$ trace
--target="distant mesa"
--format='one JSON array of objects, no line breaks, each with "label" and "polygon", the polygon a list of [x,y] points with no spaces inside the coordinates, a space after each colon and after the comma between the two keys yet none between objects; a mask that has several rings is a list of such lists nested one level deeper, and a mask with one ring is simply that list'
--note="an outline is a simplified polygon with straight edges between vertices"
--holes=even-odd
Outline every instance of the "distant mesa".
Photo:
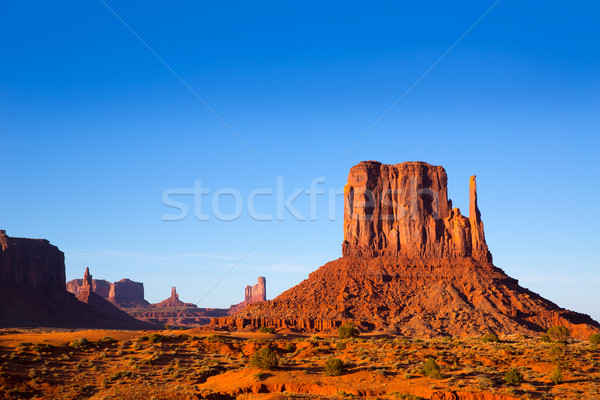
[{"label": "distant mesa", "polygon": [[9,237],[4,230],[0,230],[0,284],[4,286],[21,286],[43,290],[60,291],[65,290],[64,254],[47,240],[43,239],[30,239]]},{"label": "distant mesa", "polygon": [[248,285],[246,286],[245,291],[244,301],[240,303],[231,306],[228,311],[228,315],[236,313],[240,311],[250,304],[266,301],[266,278],[261,276],[262,277],[258,277],[258,283],[252,286]]},{"label": "distant mesa", "polygon": [[124,311],[138,319],[154,324],[165,325],[169,325],[175,327],[196,327],[205,325],[210,323],[211,318],[227,316],[237,312],[241,310],[249,304],[266,300],[266,279],[260,276],[256,285],[253,286],[247,285],[244,292],[244,301],[226,309],[218,308],[201,308],[192,303],[186,303],[180,300],[176,287],[172,287],[170,297],[158,303],[135,306],[127,306],[121,307]]},{"label": "distant mesa", "polygon": [[[111,283],[105,280],[92,279],[92,291],[107,300],[119,307],[131,307],[148,305],[149,304],[144,298],[144,287],[142,282],[135,282],[129,279],[122,279],[117,282]],[[83,279],[75,279],[67,282],[67,290],[77,296],[83,288]]]},{"label": "distant mesa", "polygon": [[[122,312],[110,303],[104,304],[100,296],[90,296],[91,290],[84,290],[80,297],[86,301],[82,302],[66,290],[65,275],[64,254],[47,240],[39,239],[14,238],[7,235],[5,230],[0,230],[0,327],[47,327],[133,329],[147,329],[153,326],[137,320]],[[90,284],[91,276],[88,270],[84,278],[86,285]]]},{"label": "distant mesa", "polygon": [[82,285],[79,292],[76,296],[78,300],[92,307],[99,312],[112,318],[118,320],[128,321],[133,325],[144,325],[148,327],[151,325],[139,321],[117,307],[115,305],[96,293],[92,290],[93,282],[92,276],[90,273],[89,268],[86,268],[82,281]]},{"label": "distant mesa", "polygon": [[185,303],[179,299],[179,295],[177,294],[176,287],[171,287],[171,293],[170,297],[156,304],[152,304],[151,307],[156,308],[161,308],[182,307],[188,307],[197,308],[196,304],[190,303]]},{"label": "distant mesa", "polygon": [[430,337],[442,335],[471,336],[489,332],[504,334],[541,332],[554,325],[563,325],[570,329],[574,337],[587,339],[591,333],[600,332],[600,324],[586,315],[566,310],[519,285],[517,281],[492,264],[492,257],[486,242],[478,202],[475,176],[471,177],[469,184],[470,203],[468,216],[463,216],[448,198],[446,171],[440,166],[433,166],[423,162],[411,162],[389,165],[374,161],[365,161],[351,168],[344,191],[343,257],[328,263],[311,273],[307,279],[272,300],[249,305],[232,316],[214,318],[210,324],[216,329],[253,330],[265,325],[283,331],[330,331],[349,321],[356,322],[361,330],[421,337]]}]

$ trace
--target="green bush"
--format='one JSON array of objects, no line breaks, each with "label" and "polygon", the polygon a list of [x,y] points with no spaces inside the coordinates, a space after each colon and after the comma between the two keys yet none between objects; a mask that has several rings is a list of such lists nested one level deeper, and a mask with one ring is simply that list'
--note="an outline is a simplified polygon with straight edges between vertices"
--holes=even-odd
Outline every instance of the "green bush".
[{"label": "green bush", "polygon": [[296,345],[294,343],[288,342],[285,347],[285,349],[286,351],[291,353],[296,351]]},{"label": "green bush", "polygon": [[324,371],[325,375],[330,376],[338,376],[343,374],[344,370],[344,363],[339,359],[331,357],[332,358],[327,359],[326,363],[325,364]]},{"label": "green bush", "polygon": [[80,338],[73,341],[69,344],[69,346],[77,349],[84,348],[89,344],[88,340],[85,338]]},{"label": "green bush", "polygon": [[483,335],[481,339],[484,342],[499,342],[500,340],[498,336],[496,334],[492,333],[488,333],[488,334]]},{"label": "green bush", "polygon": [[561,326],[553,326],[547,330],[547,334],[551,340],[555,341],[556,342],[566,342],[567,340],[570,336],[570,332],[568,328]]},{"label": "green bush", "polygon": [[589,340],[594,346],[598,346],[596,345],[600,344],[600,334],[592,334],[589,339]]},{"label": "green bush", "polygon": [[405,400],[423,400],[425,399],[419,396],[407,393],[393,392],[389,393],[393,396],[398,399]]},{"label": "green bush", "polygon": [[157,343],[163,341],[165,341],[167,338],[168,337],[157,333],[152,333],[154,334],[149,335],[148,340],[152,343]]},{"label": "green bush", "polygon": [[540,341],[548,343],[549,342],[551,342],[551,340],[549,336],[549,335],[544,333],[544,334],[541,335],[540,340]]},{"label": "green bush", "polygon": [[272,327],[260,327],[259,330],[259,332],[263,333],[267,333],[271,334],[275,333],[275,329]]},{"label": "green bush", "polygon": [[341,341],[340,341],[336,343],[336,349],[340,351],[345,350],[346,348],[346,343]]},{"label": "green bush", "polygon": [[100,342],[105,343],[110,343],[108,344],[116,343],[117,341],[117,340],[111,337],[108,336],[101,338]]},{"label": "green bush", "polygon": [[427,360],[420,369],[419,371],[422,375],[435,379],[440,379],[442,378],[441,369],[439,365],[437,364],[433,358],[428,358]]},{"label": "green bush", "polygon": [[271,370],[277,368],[279,365],[279,361],[277,356],[274,351],[267,347],[263,347],[258,351],[253,354],[250,359],[250,366],[254,367],[267,370]]},{"label": "green bush", "polygon": [[522,374],[518,369],[514,368],[513,368],[506,372],[504,376],[504,380],[509,384],[516,385],[523,383],[524,379]]},{"label": "green bush", "polygon": [[562,369],[558,366],[556,366],[552,371],[549,377],[551,381],[555,384],[562,382],[563,378]]},{"label": "green bush", "polygon": [[353,323],[348,323],[343,325],[338,328],[338,335],[340,339],[347,339],[356,337],[359,335],[359,331],[356,329],[356,325]]}]

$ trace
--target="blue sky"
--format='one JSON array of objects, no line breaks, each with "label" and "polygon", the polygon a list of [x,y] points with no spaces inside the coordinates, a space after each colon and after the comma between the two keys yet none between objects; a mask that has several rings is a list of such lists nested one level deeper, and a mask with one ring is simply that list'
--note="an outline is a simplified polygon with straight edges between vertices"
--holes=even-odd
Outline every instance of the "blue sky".
[{"label": "blue sky", "polygon": [[[494,263],[529,288],[561,305],[600,318],[598,286],[600,282],[596,201],[600,196],[598,158],[600,115],[600,6],[589,2],[501,2],[420,81],[377,126],[345,156],[349,149],[495,2],[358,2],[260,2],[106,2],[186,84],[182,82],[100,1],[76,2],[0,2],[0,167],[0,227],[13,236],[46,238],[66,253],[67,279],[81,277],[87,265],[95,277],[114,281],[125,277],[144,282],[148,301],[161,301],[175,285],[184,301],[221,308],[242,300],[244,286],[265,275],[269,299],[301,281],[320,265],[341,255],[343,203],[337,196],[331,219],[329,195],[317,196],[314,220],[310,218],[310,197],[303,193],[292,204],[308,221],[299,221],[285,208],[283,221],[277,220],[277,182],[282,180],[284,199],[321,177],[319,188],[327,192],[343,188],[350,167],[364,159],[392,163],[419,160],[446,167],[453,204],[468,211],[468,177],[478,175],[479,202]],[[233,221],[197,220],[192,196],[175,196],[191,210],[183,221],[163,221],[164,217],[178,212],[162,203],[165,190],[194,187],[196,181],[211,191],[202,201],[203,210],[209,210],[218,189],[241,194],[243,214]],[[255,211],[275,216],[274,221],[257,221],[248,215],[248,197],[255,189],[272,190],[273,195],[256,196]],[[222,214],[235,213],[232,195],[218,197]],[[253,151],[249,150],[188,88],[192,88]]]}]

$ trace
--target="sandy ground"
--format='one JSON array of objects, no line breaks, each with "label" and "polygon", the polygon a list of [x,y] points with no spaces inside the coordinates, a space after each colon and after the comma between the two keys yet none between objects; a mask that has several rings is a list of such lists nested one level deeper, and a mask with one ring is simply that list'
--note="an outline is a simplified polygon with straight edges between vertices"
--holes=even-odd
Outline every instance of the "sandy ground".
[{"label": "sandy ground", "polygon": [[[600,351],[588,342],[571,340],[566,344],[541,342],[537,337],[503,337],[500,342],[487,342],[479,338],[445,338],[426,340],[386,337],[362,337],[343,340],[333,336],[312,336],[257,333],[218,333],[195,329],[183,331],[126,331],[104,330],[61,331],[39,330],[0,330],[0,399],[42,398],[47,399],[241,399],[333,399],[338,398],[503,400],[520,398],[539,399],[600,399]],[[252,364],[252,356],[263,348],[268,348],[279,363],[275,369],[261,369]],[[332,359],[340,359],[340,376],[331,376],[325,365]],[[504,375],[513,367],[522,375],[523,382],[507,383]],[[436,373],[427,373],[424,368],[430,358],[439,369]],[[551,381],[558,368],[563,376],[559,381]]]}]

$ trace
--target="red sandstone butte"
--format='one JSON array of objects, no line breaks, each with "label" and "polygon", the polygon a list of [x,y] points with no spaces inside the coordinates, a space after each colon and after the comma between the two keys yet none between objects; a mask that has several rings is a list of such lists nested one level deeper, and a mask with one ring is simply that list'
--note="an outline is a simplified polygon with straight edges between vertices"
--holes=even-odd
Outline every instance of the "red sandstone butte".
[{"label": "red sandstone butte", "polygon": [[458,259],[469,257],[481,262],[491,262],[492,258],[484,238],[483,227],[477,203],[475,176],[471,177],[469,217],[462,216],[459,208],[453,208],[447,194],[447,176],[443,167],[417,162],[388,165],[370,161],[361,163],[351,168],[347,183],[344,188],[345,201],[344,216],[344,233],[343,254],[370,257],[384,255],[423,258],[449,258]]},{"label": "red sandstone butte", "polygon": [[89,268],[86,268],[82,282],[82,285],[80,290],[76,297],[79,301],[88,305],[104,315],[108,318],[128,323],[132,326],[136,326],[139,328],[149,328],[151,325],[136,319],[120,309],[110,302],[94,292],[92,289],[92,276],[89,271]]},{"label": "red sandstone butte", "polygon": [[463,216],[447,197],[447,176],[444,168],[421,162],[407,162],[395,165],[387,165],[368,160],[351,168],[345,190],[343,257],[328,263],[311,273],[307,279],[272,300],[249,305],[233,316],[214,318],[210,323],[214,328],[250,330],[267,325],[283,331],[331,331],[345,322],[356,322],[361,330],[414,336],[431,337],[440,335],[471,336],[489,332],[504,334],[541,332],[554,325],[568,326],[575,338],[587,339],[591,333],[600,332],[600,324],[586,315],[566,310],[519,285],[517,281],[492,264],[492,257],[485,240],[484,229],[478,204],[475,176],[471,177],[469,216]]},{"label": "red sandstone butte", "polygon": [[244,298],[243,302],[233,305],[227,309],[215,308],[199,308],[195,304],[185,303],[180,300],[175,287],[172,288],[170,297],[160,303],[143,306],[139,306],[123,307],[122,309],[136,318],[153,324],[168,325],[175,327],[196,327],[208,324],[213,317],[221,317],[233,314],[241,310],[249,304],[266,300],[266,279],[259,276],[257,284],[253,286],[247,285],[245,289]]},{"label": "red sandstone butte", "polygon": [[49,241],[44,239],[30,239],[9,237],[4,230],[0,230],[0,284],[7,285],[22,286],[45,290],[65,290],[64,254],[55,246],[51,245]]},{"label": "red sandstone butte", "polygon": [[258,277],[258,281],[257,284],[252,286],[248,285],[246,286],[245,291],[244,301],[240,303],[231,306],[228,311],[228,315],[237,313],[250,304],[266,301],[266,277]]},{"label": "red sandstone butte", "polygon": [[[129,279],[122,279],[117,282],[111,283],[105,280],[92,279],[92,288],[93,292],[121,308],[132,307],[138,307],[150,304],[144,298],[144,287],[142,282],[135,282]],[[81,291],[83,286],[83,279],[75,279],[67,282],[67,290],[77,296]]]},{"label": "red sandstone butte", "polygon": [[9,237],[4,230],[0,230],[0,327],[43,327],[136,329],[152,328],[149,324],[131,318],[107,302],[109,307],[97,307],[80,302],[74,295],[66,291],[64,254],[47,240]]}]

